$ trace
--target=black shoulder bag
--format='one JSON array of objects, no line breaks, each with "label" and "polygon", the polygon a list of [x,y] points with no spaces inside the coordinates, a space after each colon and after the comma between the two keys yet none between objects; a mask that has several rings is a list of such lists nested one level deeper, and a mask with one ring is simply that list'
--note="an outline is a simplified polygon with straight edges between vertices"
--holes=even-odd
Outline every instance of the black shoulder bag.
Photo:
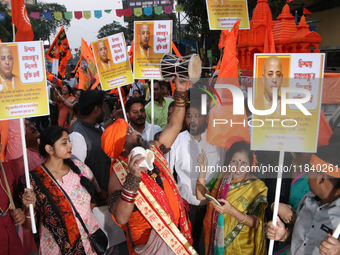
[{"label": "black shoulder bag", "polygon": [[90,234],[87,228],[80,215],[74,206],[72,201],[68,195],[59,184],[57,181],[44,164],[42,164],[43,167],[50,176],[54,181],[55,183],[60,189],[68,200],[74,211],[76,215],[76,216],[82,225],[90,240],[94,249],[98,255],[103,255],[106,251],[108,244],[108,239],[105,233],[100,228],[95,232],[92,234]]}]

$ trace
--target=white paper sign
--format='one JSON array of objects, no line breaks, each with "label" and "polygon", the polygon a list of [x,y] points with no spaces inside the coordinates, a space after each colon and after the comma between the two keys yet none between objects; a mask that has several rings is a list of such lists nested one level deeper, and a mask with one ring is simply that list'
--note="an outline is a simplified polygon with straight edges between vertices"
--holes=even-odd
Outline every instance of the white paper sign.
[{"label": "white paper sign", "polygon": [[24,44],[18,44],[19,59],[20,65],[20,76],[22,84],[34,83],[38,83],[44,81],[44,73],[41,59],[43,58],[41,53],[40,42],[36,41],[37,42],[27,42]]}]

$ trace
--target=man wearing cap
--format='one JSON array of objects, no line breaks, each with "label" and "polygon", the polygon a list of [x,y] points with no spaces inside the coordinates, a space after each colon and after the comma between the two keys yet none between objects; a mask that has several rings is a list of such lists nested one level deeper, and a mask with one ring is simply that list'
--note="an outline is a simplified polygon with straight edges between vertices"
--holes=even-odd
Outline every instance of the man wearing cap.
[{"label": "man wearing cap", "polygon": [[316,155],[306,154],[301,153],[296,155],[293,164],[297,165],[296,169],[303,169],[308,172],[309,185],[311,192],[307,193],[301,200],[296,213],[297,218],[294,225],[286,229],[284,223],[278,218],[276,227],[273,226],[272,222],[269,222],[266,228],[266,234],[269,239],[278,240],[292,245],[287,254],[304,254],[308,255],[325,254],[340,254],[340,242],[334,238],[329,237],[338,225],[340,221],[340,173],[338,168],[340,164],[340,145],[328,145],[319,147]]},{"label": "man wearing cap", "polygon": [[[133,149],[137,146],[147,147],[148,144],[144,141],[139,133],[132,130],[124,120],[120,119],[104,131],[102,138],[102,148],[114,161],[111,167],[111,174],[109,184],[109,207],[115,221],[121,226],[126,225],[130,254],[173,254],[179,252],[183,254],[197,254],[192,245],[191,229],[184,206],[183,202],[166,160],[160,150],[165,147],[170,148],[181,129],[185,113],[185,105],[189,101],[186,90],[186,82],[181,83],[176,77],[176,90],[174,95],[175,105],[169,124],[161,134],[158,141],[152,141],[150,149],[154,154],[153,171],[139,165],[146,159],[141,154],[133,155]],[[147,162],[151,161],[147,157]]]}]

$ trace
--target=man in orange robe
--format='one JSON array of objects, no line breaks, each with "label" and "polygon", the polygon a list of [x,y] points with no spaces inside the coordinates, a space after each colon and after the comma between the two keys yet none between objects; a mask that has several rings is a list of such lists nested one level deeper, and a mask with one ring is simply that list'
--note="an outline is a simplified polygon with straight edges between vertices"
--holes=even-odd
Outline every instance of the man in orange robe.
[{"label": "man in orange robe", "polygon": [[1,45],[0,48],[0,92],[13,91],[17,90],[22,87],[21,80],[20,82],[20,77],[17,76],[12,73],[14,62],[12,51],[10,47],[6,45]]},{"label": "man in orange robe", "polygon": [[103,71],[111,70],[113,68],[114,64],[112,60],[108,58],[108,54],[107,47],[104,41],[102,40],[97,42],[97,51],[100,58],[100,60],[98,64],[98,68],[102,68]]},{"label": "man in orange robe", "polygon": [[[120,225],[127,225],[127,238],[129,246],[130,254],[138,254],[142,252],[147,252],[144,254],[173,254],[173,247],[180,246],[177,248],[182,250],[184,254],[197,254],[195,250],[189,245],[192,244],[191,228],[183,202],[169,168],[168,164],[160,150],[171,146],[181,129],[185,113],[185,105],[186,83],[180,83],[177,77],[176,82],[176,87],[181,96],[178,96],[174,111],[167,127],[161,134],[158,141],[153,141],[150,149],[153,151],[155,158],[152,171],[138,165],[146,159],[140,155],[133,156],[133,149],[137,146],[147,147],[148,144],[143,140],[138,132],[132,131],[128,124],[122,119],[118,120],[104,131],[102,138],[102,148],[108,156],[114,159],[111,166],[111,172],[109,184],[109,207],[115,221]],[[149,200],[149,204],[141,208],[139,202]],[[132,180],[138,182],[136,187],[129,186]],[[161,219],[156,227],[152,223],[157,221],[156,216]],[[163,240],[173,233],[173,236],[166,241]],[[132,197],[125,195],[129,193]],[[167,235],[163,236],[166,230]],[[124,174],[119,175],[119,171]]]}]

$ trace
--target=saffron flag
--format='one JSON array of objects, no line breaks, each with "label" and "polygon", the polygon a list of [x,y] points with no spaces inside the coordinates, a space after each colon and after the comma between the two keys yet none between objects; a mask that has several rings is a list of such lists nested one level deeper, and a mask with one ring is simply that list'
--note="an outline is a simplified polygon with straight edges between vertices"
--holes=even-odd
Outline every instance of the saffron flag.
[{"label": "saffron flag", "polygon": [[25,5],[24,0],[11,0],[12,16],[12,23],[16,26],[17,30],[16,34],[15,39],[16,42],[25,41],[33,41],[34,39],[34,34],[32,28],[27,11]]},{"label": "saffron flag", "polygon": [[3,162],[5,162],[5,151],[7,151],[3,148],[6,148],[7,143],[8,131],[8,120],[2,120],[4,121],[0,121],[0,142],[2,145],[2,151],[0,155],[0,160]]},{"label": "saffron flag", "polygon": [[[59,79],[52,74],[47,71],[46,72],[47,80],[51,81],[52,83],[56,81],[57,84],[62,88],[63,87],[62,82],[62,81],[63,80]],[[56,80],[55,79],[56,77]]]},{"label": "saffron flag", "polygon": [[63,25],[58,34],[51,45],[47,53],[46,52],[46,56],[52,63],[54,58],[59,60],[59,65],[58,70],[60,77],[58,78],[63,78],[65,74],[67,62],[68,59],[72,58],[72,56],[64,27],[63,28]]},{"label": "saffron flag", "polygon": [[81,60],[80,67],[79,80],[79,84],[78,88],[86,90],[89,86],[96,87],[96,83],[98,85],[100,81],[99,80],[97,69],[95,63],[94,55],[93,52],[84,39],[82,37],[81,46]]},{"label": "saffron flag", "polygon": [[274,40],[273,37],[270,21],[270,15],[267,15],[267,18],[266,31],[264,45],[264,49],[263,53],[276,53]]},{"label": "saffron flag", "polygon": [[[250,142],[247,121],[247,117],[245,113],[242,115],[233,115],[233,99],[229,89],[223,88],[216,88],[216,96],[218,100],[213,100],[210,106],[207,133],[207,142],[216,146],[223,147],[229,149],[234,142],[243,141]],[[236,43],[240,21],[237,21],[232,29],[229,33],[225,32],[226,36],[222,43],[222,47],[224,47],[224,51],[218,76],[217,84],[229,84],[240,88],[238,81],[238,64],[236,54]],[[228,125],[214,125],[214,119],[221,119],[228,120]],[[230,120],[234,123],[244,123],[244,125],[230,125]]]},{"label": "saffron flag", "polygon": [[311,15],[312,14],[308,9],[304,8],[303,9],[303,15]]},{"label": "saffron flag", "polygon": [[75,77],[78,78],[79,78],[79,74],[80,70],[79,69],[81,61],[81,60],[80,58],[74,70],[73,69],[73,73],[75,73]]}]

